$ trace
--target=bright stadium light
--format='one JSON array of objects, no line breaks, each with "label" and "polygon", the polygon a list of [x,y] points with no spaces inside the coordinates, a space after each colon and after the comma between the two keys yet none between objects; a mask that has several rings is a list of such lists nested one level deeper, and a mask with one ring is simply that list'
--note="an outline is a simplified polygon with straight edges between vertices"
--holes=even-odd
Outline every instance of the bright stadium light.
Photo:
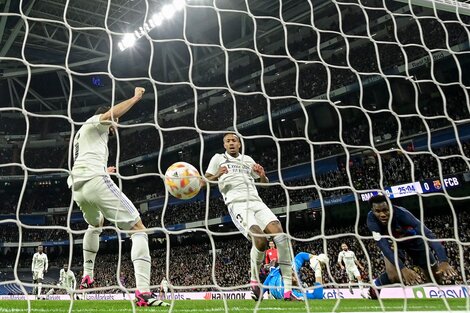
[{"label": "bright stadium light", "polygon": [[175,7],[171,4],[167,4],[162,7],[162,12],[163,16],[167,19],[171,19],[174,16],[175,12]]},{"label": "bright stadium light", "polygon": [[124,37],[120,43],[119,47],[120,47],[121,50],[123,50],[127,48],[132,47],[136,41],[136,38],[134,34],[130,33],[124,35]]},{"label": "bright stadium light", "polygon": [[186,2],[185,0],[174,0],[173,3],[173,7],[178,11],[183,10],[185,6]]},{"label": "bright stadium light", "polygon": [[122,40],[118,44],[119,50],[123,51],[128,48],[133,46],[137,40],[141,38],[147,34],[153,29],[163,24],[164,20],[168,20],[172,18],[177,11],[183,10],[186,4],[186,0],[174,0],[170,3],[168,3],[162,7],[160,12],[153,14],[151,18],[141,26],[132,33],[126,34]]},{"label": "bright stadium light", "polygon": [[163,16],[161,13],[157,13],[152,16],[152,21],[155,26],[160,26],[162,24]]}]

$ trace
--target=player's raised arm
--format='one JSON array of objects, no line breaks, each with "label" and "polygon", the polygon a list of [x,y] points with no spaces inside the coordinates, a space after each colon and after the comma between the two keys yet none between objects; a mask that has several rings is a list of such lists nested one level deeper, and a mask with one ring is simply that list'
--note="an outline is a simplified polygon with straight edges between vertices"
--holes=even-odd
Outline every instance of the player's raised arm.
[{"label": "player's raised arm", "polygon": [[145,89],[141,87],[136,87],[134,97],[133,97],[118,104],[114,106],[100,117],[100,121],[104,121],[113,119],[117,119],[124,115],[127,112],[139,101],[140,101],[145,91]]}]

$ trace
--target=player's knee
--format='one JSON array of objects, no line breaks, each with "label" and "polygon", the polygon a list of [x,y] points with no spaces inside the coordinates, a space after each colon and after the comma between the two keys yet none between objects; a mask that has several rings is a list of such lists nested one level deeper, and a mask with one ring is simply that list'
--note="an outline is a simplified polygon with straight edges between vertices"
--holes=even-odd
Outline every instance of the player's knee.
[{"label": "player's knee", "polygon": [[102,232],[102,224],[101,226],[99,225],[97,226],[89,225],[87,231],[88,232],[96,233],[96,234],[100,235]]},{"label": "player's knee", "polygon": [[256,248],[260,251],[265,251],[267,248],[267,242],[266,238],[262,237],[254,237],[253,239],[253,243]]},{"label": "player's knee", "polygon": [[140,231],[145,231],[147,229],[143,223],[141,219],[139,219],[137,223],[131,228],[131,230]]},{"label": "player's knee", "polygon": [[283,229],[282,226],[278,220],[274,220],[276,221],[272,221],[266,226],[265,231],[267,233],[274,234],[278,234],[283,233]]}]

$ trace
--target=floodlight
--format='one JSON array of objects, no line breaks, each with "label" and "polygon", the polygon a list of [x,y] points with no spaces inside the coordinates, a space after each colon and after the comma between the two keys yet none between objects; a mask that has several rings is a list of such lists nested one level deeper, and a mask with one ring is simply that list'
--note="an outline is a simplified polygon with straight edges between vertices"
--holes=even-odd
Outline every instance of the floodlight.
[{"label": "floodlight", "polygon": [[167,19],[171,19],[174,16],[175,12],[175,7],[171,4],[167,4],[162,7],[162,12],[163,16]]}]

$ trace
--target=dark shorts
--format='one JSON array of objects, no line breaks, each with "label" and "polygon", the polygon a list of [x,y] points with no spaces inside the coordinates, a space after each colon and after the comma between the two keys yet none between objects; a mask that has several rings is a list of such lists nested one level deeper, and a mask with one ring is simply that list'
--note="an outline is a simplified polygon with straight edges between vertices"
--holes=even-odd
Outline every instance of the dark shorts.
[{"label": "dark shorts", "polygon": [[415,242],[399,247],[398,253],[401,260],[405,261],[407,255],[411,260],[413,265],[421,267],[423,270],[427,270],[428,266],[428,260],[427,255],[429,255],[429,265],[432,266],[437,262],[430,248],[426,246],[422,240],[418,240],[420,241]]}]

